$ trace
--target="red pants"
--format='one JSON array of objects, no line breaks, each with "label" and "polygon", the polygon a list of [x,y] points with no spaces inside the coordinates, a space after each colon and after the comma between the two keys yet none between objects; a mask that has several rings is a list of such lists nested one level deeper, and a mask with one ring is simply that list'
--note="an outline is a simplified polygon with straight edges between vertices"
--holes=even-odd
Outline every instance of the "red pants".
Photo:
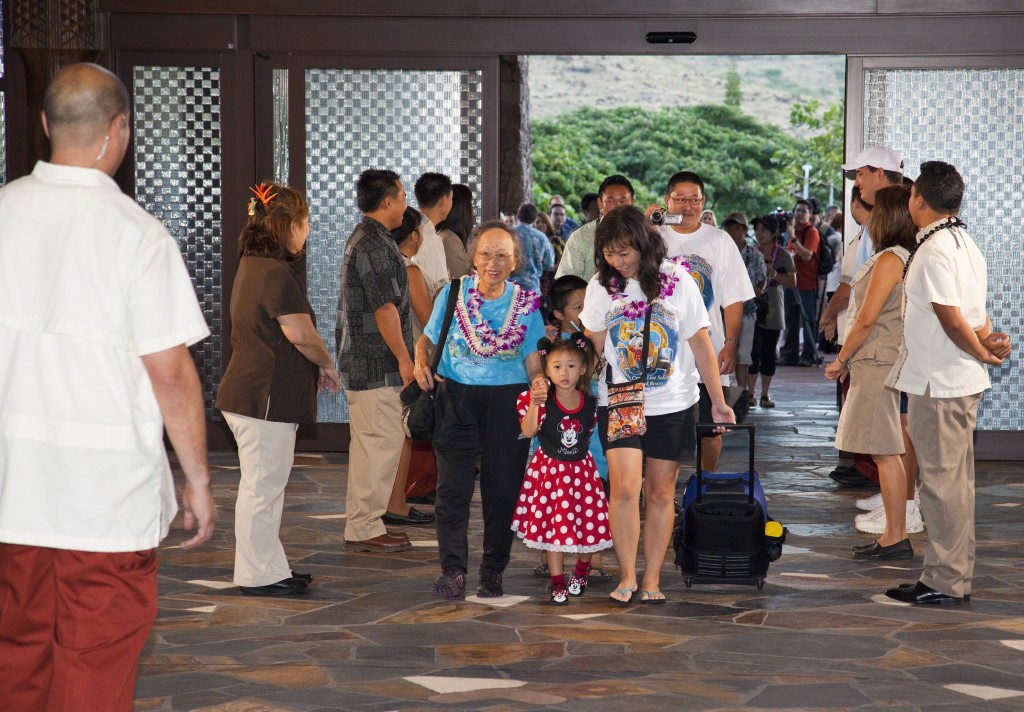
[{"label": "red pants", "polygon": [[157,608],[156,551],[119,553],[94,553],[0,543],[0,707],[10,712],[66,712],[85,710],[131,712],[137,661],[155,619]]}]

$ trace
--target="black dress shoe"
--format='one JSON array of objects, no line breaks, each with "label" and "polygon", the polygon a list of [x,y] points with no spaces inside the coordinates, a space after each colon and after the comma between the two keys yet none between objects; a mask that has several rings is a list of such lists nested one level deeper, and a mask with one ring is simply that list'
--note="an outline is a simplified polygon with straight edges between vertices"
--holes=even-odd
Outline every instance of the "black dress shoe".
[{"label": "black dress shoe", "polygon": [[412,526],[433,525],[435,521],[435,515],[423,512],[411,507],[407,515],[395,514],[387,511],[382,517],[382,521],[386,525],[398,526],[399,525]]},{"label": "black dress shoe", "polygon": [[294,571],[291,571],[292,578],[298,580],[306,582],[308,584],[312,582],[314,578],[312,574],[298,573]]},{"label": "black dress shoe", "polygon": [[866,546],[857,546],[853,547],[853,551],[854,557],[884,560],[903,560],[913,558],[913,549],[909,537],[892,545],[884,546],[878,544],[877,540]]},{"label": "black dress shoe", "polygon": [[957,597],[944,594],[929,587],[919,581],[913,585],[903,585],[886,590],[885,595],[897,601],[918,605],[926,604],[951,605],[960,605],[970,601],[970,594],[961,597]]},{"label": "black dress shoe", "polygon": [[877,484],[863,475],[852,466],[841,465],[835,468],[829,475],[831,479],[841,486],[855,488],[877,486]]},{"label": "black dress shoe", "polygon": [[306,594],[310,591],[306,581],[294,578],[289,578],[275,583],[256,587],[239,586],[243,594],[257,596],[282,596],[302,594]]},{"label": "black dress shoe", "polygon": [[430,492],[423,495],[405,498],[406,503],[412,504],[433,505],[436,503],[436,492]]}]

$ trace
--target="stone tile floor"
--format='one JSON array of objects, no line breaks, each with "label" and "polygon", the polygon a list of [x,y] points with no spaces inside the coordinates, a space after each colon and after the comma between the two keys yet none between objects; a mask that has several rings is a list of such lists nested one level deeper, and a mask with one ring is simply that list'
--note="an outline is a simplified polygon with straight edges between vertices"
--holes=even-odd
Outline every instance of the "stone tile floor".
[{"label": "stone tile floor", "polygon": [[[662,575],[668,606],[616,608],[606,597],[612,585],[595,585],[566,609],[547,604],[546,581],[531,575],[538,556],[517,545],[505,579],[505,600],[445,602],[430,596],[429,587],[438,569],[434,530],[409,527],[414,549],[390,556],[343,552],[345,455],[300,455],[288,488],[282,535],[293,566],[317,576],[311,596],[282,599],[244,597],[230,584],[233,558],[232,512],[237,482],[237,461],[232,453],[213,454],[215,490],[222,513],[214,543],[195,553],[174,547],[181,533],[172,533],[161,552],[159,617],[140,664],[135,709],[252,712],[351,710],[667,710],[1024,710],[1024,486],[1019,463],[979,463],[977,479],[978,559],[972,604],[959,608],[916,608],[889,601],[880,594],[887,586],[916,580],[927,534],[913,535],[916,559],[889,566],[852,561],[848,547],[872,539],[853,530],[854,500],[865,491],[837,488],[827,476],[838,460],[831,446],[837,414],[833,388],[818,369],[784,368],[777,375],[772,395],[779,404],[773,411],[753,410],[750,420],[758,425],[758,463],[772,515],[790,528],[784,556],[772,566],[764,590],[741,586],[685,586],[676,571]],[[722,466],[744,467],[745,435],[728,438]],[[471,525],[471,558],[479,558],[480,519],[478,501]]]}]

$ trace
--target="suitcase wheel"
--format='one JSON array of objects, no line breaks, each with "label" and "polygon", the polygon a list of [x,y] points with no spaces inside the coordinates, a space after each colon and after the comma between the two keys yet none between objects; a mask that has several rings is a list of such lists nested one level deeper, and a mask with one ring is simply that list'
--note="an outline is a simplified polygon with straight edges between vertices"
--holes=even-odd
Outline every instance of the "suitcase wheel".
[{"label": "suitcase wheel", "polygon": [[756,583],[756,588],[759,590],[763,589],[763,588],[765,581],[764,579],[758,579]]}]

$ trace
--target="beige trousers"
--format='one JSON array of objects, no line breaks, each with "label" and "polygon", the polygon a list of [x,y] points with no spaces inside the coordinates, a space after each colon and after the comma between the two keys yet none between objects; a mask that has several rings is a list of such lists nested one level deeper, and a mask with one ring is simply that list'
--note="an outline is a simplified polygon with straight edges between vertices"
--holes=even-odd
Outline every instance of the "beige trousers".
[{"label": "beige trousers", "polygon": [[929,540],[920,582],[946,595],[961,597],[970,593],[975,561],[975,477],[973,436],[981,393],[955,398],[938,398],[908,395],[908,430],[917,454],[922,512],[926,521]]},{"label": "beige trousers", "polygon": [[385,513],[395,479],[405,435],[402,422],[402,410],[399,387],[382,387],[363,391],[345,391],[348,402],[350,419],[350,441],[346,503],[346,517],[345,540],[350,541],[364,541],[385,534],[386,530],[381,518]]},{"label": "beige trousers", "polygon": [[233,580],[236,585],[256,587],[271,584],[291,577],[291,571],[279,536],[285,489],[294,459],[297,424],[266,421],[226,412],[224,416],[234,436],[238,449],[241,473],[235,510],[235,528],[236,548]]}]

